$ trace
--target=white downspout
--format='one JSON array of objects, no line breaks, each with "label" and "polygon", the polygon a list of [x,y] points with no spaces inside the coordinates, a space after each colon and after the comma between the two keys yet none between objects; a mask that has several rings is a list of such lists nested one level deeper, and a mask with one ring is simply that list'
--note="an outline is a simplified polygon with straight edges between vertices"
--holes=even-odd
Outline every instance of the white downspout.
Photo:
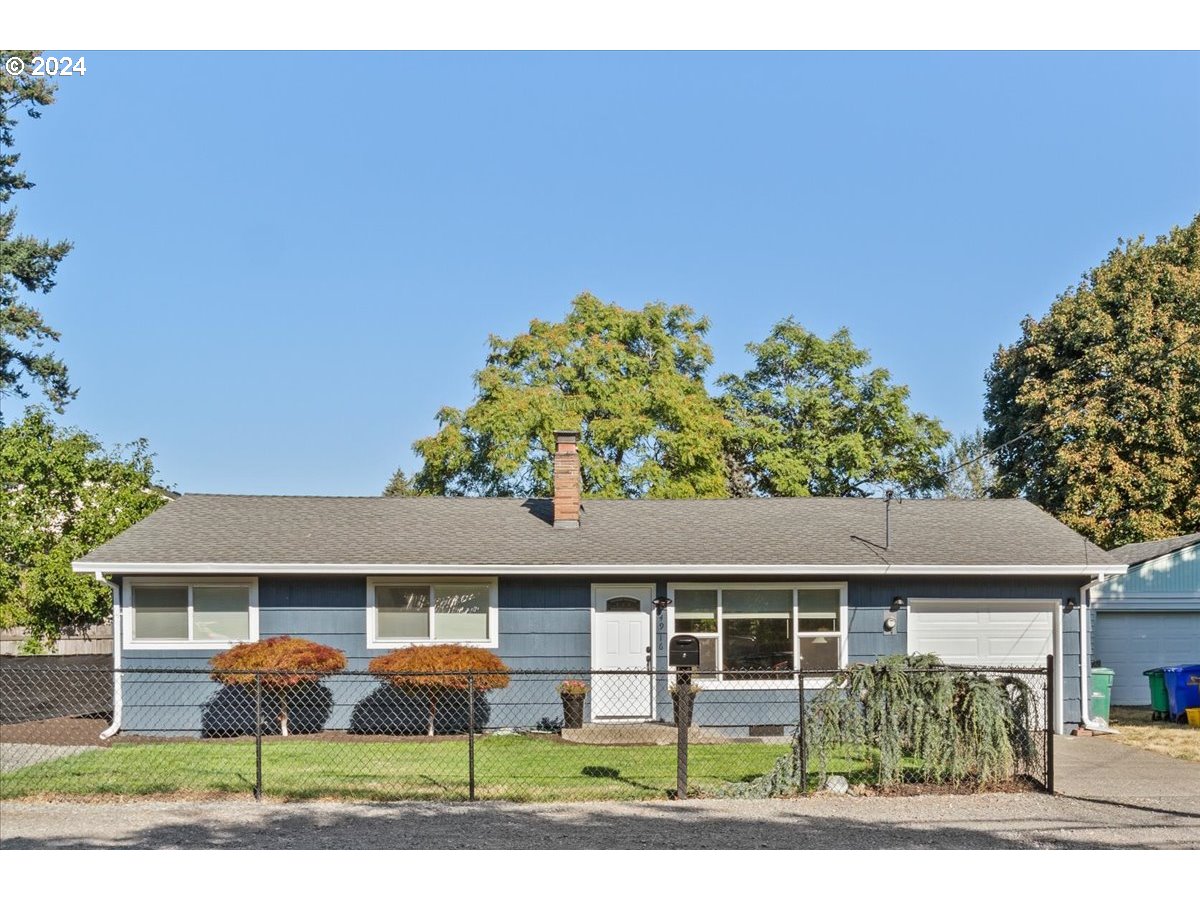
[{"label": "white downspout", "polygon": [[103,572],[96,570],[95,575],[96,581],[101,581],[108,585],[112,591],[113,601],[112,625],[113,635],[113,716],[111,725],[99,735],[100,739],[107,740],[119,732],[122,722],[122,696],[121,653],[123,637],[123,625],[121,615],[121,588],[116,583],[105,578]]},{"label": "white downspout", "polygon": [[1107,723],[1101,724],[1090,717],[1090,637],[1088,628],[1090,615],[1089,590],[1104,581],[1104,575],[1100,575],[1095,579],[1079,589],[1080,637],[1081,691],[1081,724],[1085,729],[1106,733],[1113,733]]}]

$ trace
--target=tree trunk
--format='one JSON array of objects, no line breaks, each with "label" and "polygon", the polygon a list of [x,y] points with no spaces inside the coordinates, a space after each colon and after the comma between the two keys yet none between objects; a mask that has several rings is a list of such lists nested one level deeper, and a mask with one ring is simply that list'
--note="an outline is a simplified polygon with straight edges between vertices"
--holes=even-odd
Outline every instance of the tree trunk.
[{"label": "tree trunk", "polygon": [[288,719],[288,698],[287,691],[285,690],[280,692],[280,714],[279,718],[280,728],[280,734],[283,736],[289,736]]}]

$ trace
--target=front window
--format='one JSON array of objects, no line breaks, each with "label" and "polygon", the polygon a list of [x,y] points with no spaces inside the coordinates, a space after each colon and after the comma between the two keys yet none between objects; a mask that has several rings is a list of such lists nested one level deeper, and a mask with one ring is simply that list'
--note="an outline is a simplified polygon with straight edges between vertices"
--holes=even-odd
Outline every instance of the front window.
[{"label": "front window", "polygon": [[495,581],[414,582],[373,579],[369,581],[369,645],[381,647],[423,642],[454,642],[494,645]]},{"label": "front window", "polygon": [[227,583],[146,581],[130,580],[127,591],[129,610],[126,625],[126,642],[139,645],[156,644],[167,646],[186,643],[211,648],[226,647],[238,642],[254,639],[255,585],[251,582]]},{"label": "front window", "polygon": [[699,639],[702,672],[722,671],[721,681],[791,679],[790,673],[801,662],[807,669],[837,669],[842,663],[842,586],[812,585],[716,585],[680,587],[673,590],[674,634],[689,634]]}]

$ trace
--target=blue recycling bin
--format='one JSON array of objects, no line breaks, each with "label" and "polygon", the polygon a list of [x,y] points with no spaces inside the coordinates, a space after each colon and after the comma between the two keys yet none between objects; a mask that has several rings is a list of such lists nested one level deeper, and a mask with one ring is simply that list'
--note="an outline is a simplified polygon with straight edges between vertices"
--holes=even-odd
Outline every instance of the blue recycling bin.
[{"label": "blue recycling bin", "polygon": [[1194,665],[1163,667],[1164,680],[1167,692],[1170,717],[1174,722],[1186,718],[1186,709],[1190,707],[1200,707],[1200,664]]}]

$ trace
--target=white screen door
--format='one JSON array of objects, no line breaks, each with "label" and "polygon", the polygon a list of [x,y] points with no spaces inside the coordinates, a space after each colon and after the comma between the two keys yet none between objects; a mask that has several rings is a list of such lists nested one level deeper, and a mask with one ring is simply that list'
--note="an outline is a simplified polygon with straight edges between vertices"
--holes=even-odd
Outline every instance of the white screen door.
[{"label": "white screen door", "polygon": [[655,585],[625,585],[595,584],[592,589],[593,601],[592,668],[603,670],[629,670],[638,674],[595,675],[592,679],[591,714],[593,719],[653,719],[653,681],[647,673],[652,644],[651,617]]}]

